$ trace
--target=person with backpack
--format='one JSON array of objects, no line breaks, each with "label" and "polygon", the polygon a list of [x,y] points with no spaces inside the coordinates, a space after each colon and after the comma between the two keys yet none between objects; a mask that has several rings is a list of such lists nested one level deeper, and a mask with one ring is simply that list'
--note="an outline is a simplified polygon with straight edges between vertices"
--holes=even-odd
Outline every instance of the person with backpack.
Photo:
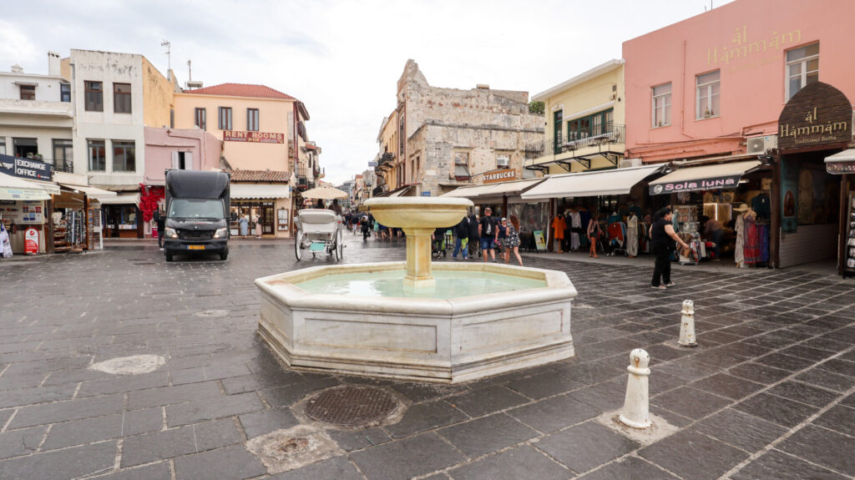
[{"label": "person with backpack", "polygon": [[368,215],[363,215],[360,221],[362,234],[363,234],[363,241],[367,241],[368,237],[370,237],[371,223],[372,223]]},{"label": "person with backpack", "polygon": [[457,258],[458,253],[462,250],[462,256],[464,260],[468,260],[468,251],[469,223],[469,217],[464,217],[454,228],[455,244],[452,256],[452,258]]},{"label": "person with backpack", "polygon": [[495,219],[491,216],[492,212],[491,208],[487,207],[484,211],[484,215],[481,219],[479,225],[480,245],[484,262],[488,262],[488,251],[493,263],[496,263],[495,248],[495,244],[498,234]]}]

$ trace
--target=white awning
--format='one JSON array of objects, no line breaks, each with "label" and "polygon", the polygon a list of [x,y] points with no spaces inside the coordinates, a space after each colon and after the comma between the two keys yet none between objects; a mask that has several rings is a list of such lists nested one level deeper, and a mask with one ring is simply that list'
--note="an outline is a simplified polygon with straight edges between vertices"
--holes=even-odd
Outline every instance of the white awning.
[{"label": "white awning", "polygon": [[405,195],[410,189],[410,187],[405,187],[403,188],[398,190],[388,195],[387,197],[391,198],[392,197],[400,197]]},{"label": "white awning", "polygon": [[848,162],[855,161],[855,149],[848,149],[843,151],[825,158],[825,163],[844,162]]},{"label": "white awning", "polygon": [[53,195],[60,195],[61,193],[60,187],[55,183],[38,180],[24,180],[30,183],[43,188],[48,194]]},{"label": "white awning", "polygon": [[654,165],[638,167],[590,172],[573,173],[548,176],[546,180],[522,194],[522,198],[532,200],[568,197],[584,197],[628,194],[633,186],[663,169],[666,165]]},{"label": "white awning", "polygon": [[240,183],[232,183],[230,186],[230,197],[233,199],[267,199],[290,198],[290,190],[288,184],[262,184]]},{"label": "white awning", "polygon": [[485,194],[491,190],[496,185],[488,184],[489,185],[466,186],[458,188],[450,192],[441,195],[442,197],[463,198],[473,198]]},{"label": "white awning", "polygon": [[546,178],[538,178],[532,179],[492,184],[492,187],[486,195],[492,196],[496,195],[500,196],[505,195],[510,196],[519,194],[544,181]]},{"label": "white awning", "polygon": [[49,194],[43,187],[32,182],[8,175],[0,173],[0,200],[52,200]]},{"label": "white awning", "polygon": [[651,195],[719,189],[732,189],[736,188],[742,175],[760,166],[761,162],[756,160],[696,166],[681,168],[649,183]]},{"label": "white awning", "polygon": [[74,190],[85,193],[88,197],[99,200],[103,203],[103,199],[117,197],[117,193],[111,191],[105,190],[90,186],[82,186],[70,184],[61,183],[60,185],[69,189]]},{"label": "white awning", "polygon": [[129,204],[138,205],[140,200],[140,193],[118,193],[113,197],[107,197],[99,198],[100,203],[103,205],[127,205]]}]

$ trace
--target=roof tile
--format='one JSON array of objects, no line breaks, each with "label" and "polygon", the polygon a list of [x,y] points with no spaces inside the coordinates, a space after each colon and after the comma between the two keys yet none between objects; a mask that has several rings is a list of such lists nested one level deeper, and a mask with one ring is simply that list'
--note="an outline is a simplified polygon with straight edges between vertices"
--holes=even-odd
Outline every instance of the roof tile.
[{"label": "roof tile", "polygon": [[290,176],[290,172],[284,171],[256,170],[239,170],[231,170],[231,182],[259,182],[282,183],[288,183]]},{"label": "roof tile", "polygon": [[266,86],[262,85],[243,84],[233,83],[226,83],[208,87],[185,91],[182,93],[198,95],[210,95],[240,97],[263,98],[291,100],[296,100],[296,98]]}]

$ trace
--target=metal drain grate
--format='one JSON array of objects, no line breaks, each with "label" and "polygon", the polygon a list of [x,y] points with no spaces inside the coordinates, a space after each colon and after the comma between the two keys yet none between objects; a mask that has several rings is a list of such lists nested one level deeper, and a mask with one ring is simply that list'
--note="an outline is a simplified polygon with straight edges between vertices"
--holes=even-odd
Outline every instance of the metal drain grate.
[{"label": "metal drain grate", "polygon": [[380,421],[395,411],[398,403],[393,395],[380,388],[364,386],[347,386],[328,390],[308,401],[305,410],[306,415],[315,420],[332,424],[350,427],[365,426]]}]

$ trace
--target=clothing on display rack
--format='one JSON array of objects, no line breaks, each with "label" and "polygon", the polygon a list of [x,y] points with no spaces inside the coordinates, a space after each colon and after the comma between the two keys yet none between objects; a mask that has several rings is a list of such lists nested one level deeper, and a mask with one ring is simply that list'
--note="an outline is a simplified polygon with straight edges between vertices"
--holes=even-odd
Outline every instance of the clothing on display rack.
[{"label": "clothing on display rack", "polygon": [[638,216],[632,210],[627,225],[627,253],[629,257],[634,257],[638,256],[639,246]]},{"label": "clothing on display rack", "polygon": [[751,201],[751,208],[756,214],[759,219],[771,219],[771,205],[769,195],[764,193],[761,193],[753,198]]},{"label": "clothing on display rack", "polygon": [[553,236],[555,243],[554,248],[558,249],[559,251],[563,253],[562,244],[564,237],[564,232],[566,228],[566,223],[563,216],[559,214],[553,220],[551,225],[553,230]]},{"label": "clothing on display rack", "polygon": [[570,216],[571,220],[571,250],[577,250],[581,247],[580,241],[580,237],[582,232],[581,215],[578,211],[573,211]]},{"label": "clothing on display rack", "polygon": [[748,265],[759,263],[761,261],[760,256],[760,237],[757,224],[754,216],[745,216],[744,221],[745,236],[744,243],[744,249],[743,253],[744,257],[744,263]]},{"label": "clothing on display rack", "polygon": [[13,254],[9,237],[8,233],[3,224],[0,220],[0,258],[11,258]]}]

